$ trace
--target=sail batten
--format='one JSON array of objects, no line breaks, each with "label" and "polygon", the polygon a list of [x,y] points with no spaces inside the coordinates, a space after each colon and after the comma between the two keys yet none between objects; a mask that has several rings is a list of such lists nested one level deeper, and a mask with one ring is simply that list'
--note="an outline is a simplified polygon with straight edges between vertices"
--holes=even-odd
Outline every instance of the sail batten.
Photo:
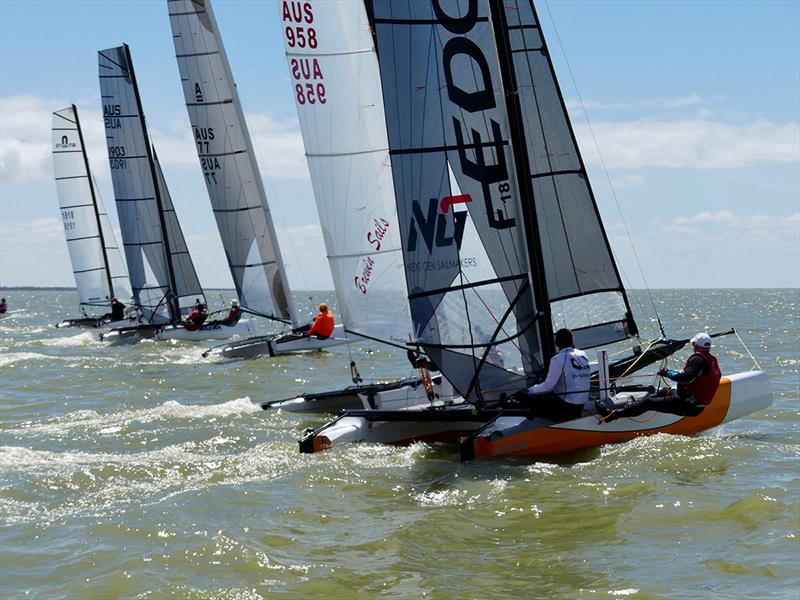
[{"label": "sail batten", "polygon": [[[122,302],[128,302],[132,296],[125,263],[121,258],[113,232],[90,169],[76,106],[72,105],[53,113],[53,160],[55,177],[66,240],[81,305],[109,307],[111,298],[116,297]],[[65,121],[72,126],[64,126]]]},{"label": "sail batten", "polygon": [[298,324],[298,316],[290,291],[288,279],[247,125],[210,1],[206,0],[179,0],[168,5],[177,62],[197,152],[215,217],[235,286],[242,306]]},{"label": "sail batten", "polygon": [[147,318],[153,321],[177,321],[195,298],[202,298],[202,290],[194,266],[188,253],[184,237],[177,220],[161,169],[147,134],[141,103],[128,47],[124,45],[99,52],[100,83],[109,160],[125,250],[135,299]]}]

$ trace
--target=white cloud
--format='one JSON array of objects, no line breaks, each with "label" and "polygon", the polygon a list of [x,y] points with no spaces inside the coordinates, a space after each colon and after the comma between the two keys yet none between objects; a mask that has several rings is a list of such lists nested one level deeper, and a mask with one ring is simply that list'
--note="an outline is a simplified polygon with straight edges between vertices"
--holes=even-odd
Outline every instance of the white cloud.
[{"label": "white cloud", "polygon": [[[51,113],[68,105],[69,101],[62,99],[45,99],[32,96],[11,96],[0,98],[0,182],[21,183],[52,179]],[[265,113],[249,113],[246,117],[262,174],[274,179],[295,179],[308,177],[301,134],[296,120],[279,120]],[[158,156],[164,167],[198,169],[198,161],[188,120],[175,119],[168,125],[168,131],[150,128]],[[99,97],[85,99],[77,103],[91,163],[96,179],[105,179],[109,176],[103,123],[97,112],[82,107],[99,107]]]},{"label": "white cloud", "polygon": [[65,240],[63,223],[58,218],[45,218],[27,222],[3,220],[0,224],[0,286],[24,285],[61,286],[75,286],[74,279]]},{"label": "white cloud", "polygon": [[673,223],[678,224],[689,224],[730,222],[735,220],[738,218],[728,210],[720,210],[722,211],[715,212],[703,211],[691,216],[679,216],[673,219]]},{"label": "white cloud", "polygon": [[[648,108],[667,109],[680,108],[688,106],[696,106],[703,103],[703,99],[698,94],[690,94],[692,95],[681,97],[619,102],[607,103],[589,100],[583,102],[583,107],[588,110],[627,110],[641,108]],[[578,100],[568,98],[565,102],[569,110],[580,109],[581,105]]]},{"label": "white cloud", "polygon": [[[759,120],[751,123],[735,124],[700,119],[644,120],[625,122],[598,122],[591,125],[608,169],[639,169],[648,167],[710,169],[746,167],[769,162],[800,162],[800,123],[775,124],[765,120]],[[577,123],[574,128],[587,162],[599,163],[599,158],[587,124]]]},{"label": "white cloud", "polygon": [[[11,221],[3,220],[0,224],[0,286],[32,285],[73,287],[75,284],[61,220],[56,218],[45,218],[32,221]],[[325,290],[333,288],[320,225],[306,225],[277,230],[278,237],[291,288],[295,290]],[[186,241],[203,288],[219,288],[232,289],[233,285],[220,237],[216,231],[186,235]],[[116,230],[116,234],[121,241],[120,231]]]},{"label": "white cloud", "polygon": [[[628,239],[621,224],[611,224],[608,228],[611,244],[629,287],[643,287],[640,263],[645,277],[653,287],[682,288],[704,288],[797,287],[800,283],[800,213],[772,216],[761,214],[748,215],[722,211],[718,213],[703,212],[677,217],[667,223],[652,229],[639,229],[632,231],[632,239]],[[636,258],[631,246],[636,248]]]},{"label": "white cloud", "polygon": [[625,188],[640,187],[644,185],[647,179],[641,175],[629,174],[613,177],[611,178],[613,186],[616,188]]}]

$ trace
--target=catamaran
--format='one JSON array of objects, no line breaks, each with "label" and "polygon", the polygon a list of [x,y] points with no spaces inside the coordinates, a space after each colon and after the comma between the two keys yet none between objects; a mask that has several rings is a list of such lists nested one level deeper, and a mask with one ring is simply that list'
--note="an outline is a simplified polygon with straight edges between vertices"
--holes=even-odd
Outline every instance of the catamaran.
[{"label": "catamaran", "polygon": [[205,303],[204,296],[169,194],[161,168],[147,132],[139,92],[128,46],[123,45],[99,52],[99,75],[110,167],[134,297],[146,323],[131,327],[119,328],[101,336],[102,341],[116,344],[134,342],[145,337],[158,339],[197,340],[222,339],[252,331],[252,319],[242,319],[236,324],[228,325],[217,320],[206,323],[194,331],[183,326],[182,320],[196,300]]},{"label": "catamaran", "polygon": [[[687,340],[659,339],[610,364],[607,347],[638,337],[638,330],[600,216],[533,3],[521,0],[474,0],[461,4],[421,0],[401,4],[387,0],[366,0],[379,59],[396,204],[400,225],[407,293],[418,348],[426,353],[456,390],[456,397],[403,410],[382,410],[380,392],[373,399],[374,408],[350,411],[302,436],[300,452],[316,452],[346,442],[410,443],[414,441],[460,442],[462,458],[556,454],[660,432],[688,434],[699,432],[770,405],[771,388],[764,372],[752,371],[724,377],[711,404],[696,418],[657,413],[645,418],[604,421],[588,403],[584,417],[559,424],[537,416],[531,408],[511,399],[543,375],[554,352],[553,330],[565,326],[573,331],[578,348],[599,348],[595,395],[617,406],[650,392],[644,385],[626,385],[626,377],[680,349]],[[292,26],[308,41],[318,24],[303,12]]]},{"label": "catamaran", "polygon": [[[135,319],[112,321],[108,315],[111,309],[111,299],[115,297],[123,304],[129,303],[132,295],[126,267],[114,235],[110,220],[104,206],[90,168],[77,109],[74,104],[53,113],[52,126],[54,172],[62,219],[83,317],[62,320],[55,327],[120,327],[137,323]],[[86,315],[86,308],[102,311],[97,315]]]},{"label": "catamaran", "polygon": [[[210,1],[206,0],[167,0],[177,60],[193,135],[208,191],[235,285],[244,310],[297,328],[301,324],[293,301],[285,268],[252,144],[235,84]],[[238,358],[320,350],[348,342],[341,323],[327,339],[288,333],[252,337],[212,349],[209,354],[231,358]]]}]

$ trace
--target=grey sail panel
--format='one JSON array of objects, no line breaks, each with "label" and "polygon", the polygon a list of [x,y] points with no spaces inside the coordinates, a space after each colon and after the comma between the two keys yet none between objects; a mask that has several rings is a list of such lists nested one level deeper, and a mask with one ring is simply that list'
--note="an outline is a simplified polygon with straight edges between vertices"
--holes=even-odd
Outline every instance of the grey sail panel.
[{"label": "grey sail panel", "polygon": [[194,266],[167,187],[160,164],[153,148],[154,169],[156,176],[156,181],[160,195],[163,213],[164,221],[169,242],[168,248],[175,279],[175,293],[178,297],[182,313],[187,312],[193,304],[195,299],[203,296],[203,291]]},{"label": "grey sail panel", "polygon": [[291,296],[286,272],[246,123],[210,2],[206,0],[170,0],[168,4],[178,65],[188,112],[202,169],[231,272],[242,304],[252,309],[297,323],[297,314]]},{"label": "grey sail panel", "polygon": [[[371,4],[385,103],[388,134],[412,318],[418,340],[460,393],[470,398],[491,399],[524,386],[522,372],[531,377],[540,376],[544,359],[531,286],[519,188],[509,140],[509,127],[487,3],[374,0]],[[486,361],[496,363],[492,369],[482,369]]]},{"label": "grey sail panel", "polygon": [[503,13],[507,21],[506,33],[511,52],[522,116],[535,207],[538,220],[543,262],[554,328],[569,327],[575,331],[577,344],[582,347],[598,346],[627,338],[636,332],[622,284],[574,135],[532,0],[504,0]]},{"label": "grey sail panel", "polygon": [[127,45],[99,51],[99,76],[109,159],[115,196],[134,298],[147,318],[155,322],[176,320],[179,316],[177,304],[174,300],[176,285],[169,252],[169,240],[164,233],[160,191],[157,186],[152,156]]}]

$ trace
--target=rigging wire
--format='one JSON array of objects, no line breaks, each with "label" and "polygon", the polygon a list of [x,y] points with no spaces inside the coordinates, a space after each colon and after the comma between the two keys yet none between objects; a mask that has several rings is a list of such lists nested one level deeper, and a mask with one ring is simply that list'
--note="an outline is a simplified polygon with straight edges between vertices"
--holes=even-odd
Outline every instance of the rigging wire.
[{"label": "rigging wire", "polygon": [[[604,173],[633,253],[637,266],[663,337],[667,337],[648,282],[643,269],[631,235],[629,227],[623,213],[615,188],[613,184],[588,114],[570,64],[553,16],[550,7],[548,0],[543,0],[551,21],[554,33],[566,65],[580,105],[585,118]],[[630,281],[621,266],[621,262],[617,261],[624,277]],[[637,303],[641,304],[637,297]]]}]

